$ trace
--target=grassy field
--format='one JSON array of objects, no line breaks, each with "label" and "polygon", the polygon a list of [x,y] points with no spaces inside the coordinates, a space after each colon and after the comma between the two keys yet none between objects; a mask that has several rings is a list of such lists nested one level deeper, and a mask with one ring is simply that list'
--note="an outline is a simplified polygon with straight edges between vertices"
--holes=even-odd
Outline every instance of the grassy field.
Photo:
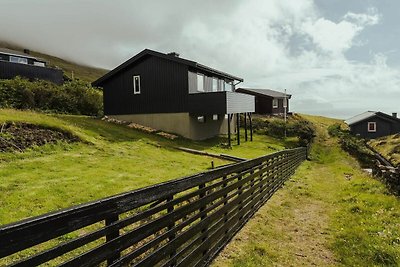
[{"label": "grassy field", "polygon": [[383,137],[369,141],[369,145],[370,145],[377,151],[387,159],[391,161],[394,165],[400,166],[400,134],[395,134],[397,135],[386,136],[388,137]]},{"label": "grassy field", "polygon": [[293,145],[293,139],[285,142],[262,135],[254,135],[254,142],[243,142],[239,147],[234,142],[232,149],[228,149],[221,145],[222,140],[218,138],[200,142],[193,142],[183,139],[172,141],[153,134],[148,134],[122,126],[83,116],[51,115],[40,113],[11,110],[0,110],[0,123],[7,121],[22,121],[55,128],[59,128],[68,131],[81,138],[83,142],[69,144],[63,143],[34,148],[21,153],[0,153],[0,225],[63,208],[160,182],[208,170],[213,160],[216,166],[229,163],[218,159],[190,154],[176,150],[174,147],[181,146],[212,152],[229,154],[247,158],[252,158],[283,149],[287,146]]},{"label": "grassy field", "polygon": [[384,185],[363,172],[356,161],[340,149],[335,139],[329,138],[326,132],[326,127],[336,121],[320,117],[305,116],[317,126],[318,136],[312,150],[312,161],[304,162],[294,176],[256,214],[223,251],[211,266],[400,266],[400,200],[389,194]]}]

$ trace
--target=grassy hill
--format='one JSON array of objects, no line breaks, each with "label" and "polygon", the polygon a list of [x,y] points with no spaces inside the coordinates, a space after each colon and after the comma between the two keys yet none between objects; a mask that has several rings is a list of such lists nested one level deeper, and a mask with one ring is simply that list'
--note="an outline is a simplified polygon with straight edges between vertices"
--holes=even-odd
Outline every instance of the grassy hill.
[{"label": "grassy hill", "polygon": [[204,171],[211,167],[211,160],[217,166],[230,163],[219,159],[185,153],[174,148],[180,146],[211,152],[224,153],[246,158],[252,158],[283,149],[288,145],[294,145],[291,141],[286,142],[263,135],[254,135],[254,142],[243,142],[239,147],[233,143],[233,149],[228,149],[221,145],[222,139],[217,138],[206,141],[193,142],[185,139],[171,140],[165,139],[155,134],[149,134],[123,126],[84,116],[62,115],[49,115],[41,113],[4,109],[0,111],[0,125],[6,121],[25,122],[48,127],[61,129],[79,137],[83,142],[50,144],[30,149],[22,153],[0,153],[0,225],[59,209],[172,179]]},{"label": "grassy hill", "polygon": [[373,148],[387,159],[391,161],[394,165],[400,166],[400,134],[396,134],[390,136],[378,138],[379,139],[374,139],[368,142]]},{"label": "grassy hill", "polygon": [[[88,82],[92,82],[106,73],[109,70],[104,69],[81,65],[73,62],[62,59],[56,56],[50,55],[37,51],[32,51],[31,49],[30,54],[33,56],[41,58],[46,60],[51,67],[57,67],[61,68],[66,76],[71,78],[73,71],[74,77]],[[0,41],[0,47],[6,48],[22,52],[24,48],[6,43]]]}]

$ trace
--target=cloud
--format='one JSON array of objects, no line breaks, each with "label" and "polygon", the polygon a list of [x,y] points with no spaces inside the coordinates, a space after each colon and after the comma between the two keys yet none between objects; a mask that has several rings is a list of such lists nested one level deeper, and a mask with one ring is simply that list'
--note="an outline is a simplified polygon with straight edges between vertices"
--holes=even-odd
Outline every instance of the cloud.
[{"label": "cloud", "polygon": [[346,54],[352,48],[368,45],[368,40],[360,38],[365,30],[382,22],[383,15],[374,7],[358,13],[349,10],[336,21],[324,17],[313,0],[245,0],[198,1],[178,0],[165,1],[121,0],[112,1],[100,0],[72,1],[68,0],[42,0],[40,5],[35,1],[27,1],[3,0],[0,12],[0,25],[1,39],[18,43],[22,46],[60,56],[81,63],[103,67],[112,68],[145,48],[155,49],[164,52],[176,51],[182,56],[245,78],[245,86],[256,86],[262,88],[280,89],[287,88],[293,95],[291,107],[293,111],[329,115],[344,118],[369,109],[396,109],[395,97],[399,98],[400,70],[387,65],[384,53],[371,52],[371,59],[358,62],[347,59]]}]

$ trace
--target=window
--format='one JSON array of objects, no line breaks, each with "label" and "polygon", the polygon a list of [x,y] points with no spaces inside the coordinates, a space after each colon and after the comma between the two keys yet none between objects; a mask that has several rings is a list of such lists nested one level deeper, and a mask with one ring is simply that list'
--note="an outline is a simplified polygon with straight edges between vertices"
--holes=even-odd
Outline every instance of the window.
[{"label": "window", "polygon": [[284,98],[283,101],[283,107],[286,108],[287,108],[287,104],[288,102],[287,98]]},{"label": "window", "polygon": [[218,87],[218,91],[224,91],[225,89],[225,84],[224,80],[219,79],[218,81],[219,81]]},{"label": "window", "polygon": [[233,90],[233,86],[232,82],[225,82],[225,91],[233,91],[232,88]]},{"label": "window", "polygon": [[213,120],[216,121],[217,121],[219,117],[218,114],[214,114],[212,117]]},{"label": "window", "polygon": [[140,94],[141,91],[140,86],[140,77],[139,75],[135,75],[134,77],[133,75],[133,84],[134,94]]},{"label": "window", "polygon": [[217,78],[213,78],[212,81],[212,90],[213,92],[217,92],[218,90],[218,80]]},{"label": "window", "polygon": [[10,56],[10,62],[24,64],[28,64],[28,59],[26,58],[18,57],[14,56]]},{"label": "window", "polygon": [[43,62],[38,61],[34,61],[33,64],[36,66],[45,67],[45,63]]},{"label": "window", "polygon": [[197,74],[197,91],[205,92],[204,91],[204,75],[200,74]]},{"label": "window", "polygon": [[274,98],[272,102],[272,107],[274,108],[278,108],[278,99],[276,99]]},{"label": "window", "polygon": [[205,116],[198,116],[197,119],[197,121],[201,123],[205,123]]},{"label": "window", "polygon": [[376,122],[368,122],[368,132],[376,132]]}]

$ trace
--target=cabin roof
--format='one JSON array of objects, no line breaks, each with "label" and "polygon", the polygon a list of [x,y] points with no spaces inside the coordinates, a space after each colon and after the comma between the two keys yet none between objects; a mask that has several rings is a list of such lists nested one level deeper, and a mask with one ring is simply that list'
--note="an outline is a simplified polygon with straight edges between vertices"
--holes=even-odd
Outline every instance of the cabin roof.
[{"label": "cabin roof", "polygon": [[[239,88],[234,91],[239,92],[240,92],[249,94],[257,96],[267,96],[275,98],[285,98],[285,93],[269,89],[264,89],[246,88]],[[286,96],[289,100],[290,99],[292,95],[290,94],[286,94]]]},{"label": "cabin roof", "polygon": [[376,116],[380,117],[380,118],[394,122],[400,123],[400,119],[394,117],[389,115],[382,112],[372,111],[366,111],[366,112],[359,114],[344,121],[349,125],[353,125]]},{"label": "cabin roof", "polygon": [[149,55],[165,59],[186,65],[194,69],[207,72],[213,74],[232,80],[236,80],[242,82],[243,82],[243,79],[215,69],[190,60],[179,57],[174,55],[166,54],[148,49],[145,49],[139,53],[123,63],[95,81],[92,84],[96,86],[100,86],[104,82],[113,76],[136,62],[144,57]]}]

